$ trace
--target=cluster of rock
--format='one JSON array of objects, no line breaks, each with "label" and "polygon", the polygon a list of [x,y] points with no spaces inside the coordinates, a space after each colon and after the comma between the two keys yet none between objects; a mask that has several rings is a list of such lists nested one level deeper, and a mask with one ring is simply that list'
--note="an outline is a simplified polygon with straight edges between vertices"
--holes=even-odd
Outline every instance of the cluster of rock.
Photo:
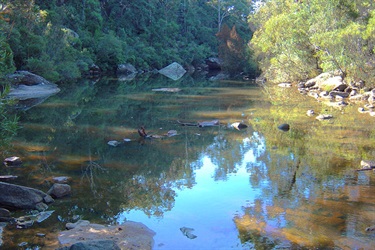
[{"label": "cluster of rock", "polygon": [[[0,249],[3,243],[2,233],[8,224],[12,224],[21,230],[43,222],[49,218],[54,212],[54,210],[47,211],[48,205],[52,203],[57,199],[71,195],[71,186],[65,183],[70,182],[70,178],[65,176],[58,176],[48,180],[54,183],[47,192],[33,188],[0,181]],[[60,232],[58,238],[60,246],[59,250],[72,249],[152,249],[154,242],[153,237],[156,233],[151,230],[141,223],[127,221],[123,225],[107,226],[96,224],[91,224],[89,221],[79,220],[74,223],[66,223],[66,231]],[[11,168],[21,167],[23,163],[19,157],[14,156],[5,159],[3,162],[7,169]],[[25,210],[25,215],[15,218],[11,214],[16,210]],[[23,242],[18,245],[23,248],[28,245],[28,242]],[[36,237],[46,237],[41,233],[37,233]],[[13,180],[14,178],[8,178],[5,180]]]},{"label": "cluster of rock", "polygon": [[[198,71],[201,72],[221,72],[223,64],[222,60],[216,57],[211,57],[206,59],[204,63],[195,67],[191,65],[185,69],[183,66],[176,62],[174,62],[159,70],[153,70],[152,73],[159,73],[173,80],[177,80],[184,76],[187,71],[192,72]],[[144,71],[136,69],[135,66],[129,63],[125,63],[123,64],[119,64],[116,71],[119,80],[124,81],[128,81],[134,79],[137,74],[145,72]],[[93,77],[99,76],[101,72],[98,66],[94,65],[90,68],[90,75],[95,76]],[[210,76],[210,80],[219,80],[228,77],[228,74],[220,73],[215,75],[211,77]],[[95,70],[92,70],[91,68],[95,68]]]},{"label": "cluster of rock", "polygon": [[297,86],[300,93],[308,95],[315,98],[319,101],[325,101],[328,105],[332,106],[341,107],[348,105],[348,102],[363,102],[365,107],[361,107],[357,110],[362,113],[368,113],[372,116],[375,116],[375,113],[373,104],[375,100],[375,89],[370,90],[366,88],[363,81],[353,82],[347,83],[344,79],[343,74],[338,71],[336,72],[329,72],[323,73],[314,78],[309,80],[305,82],[300,82]]},{"label": "cluster of rock", "polygon": [[[300,93],[310,96],[330,106],[339,107],[343,107],[348,105],[348,102],[355,103],[362,103],[364,107],[359,107],[358,110],[361,113],[367,113],[371,116],[375,116],[375,106],[373,105],[375,101],[375,89],[370,89],[366,87],[363,81],[345,83],[344,77],[341,71],[331,72],[323,73],[305,82],[300,82],[297,86]],[[363,160],[360,162],[361,168],[357,170],[359,171],[375,170],[375,161]],[[329,114],[318,114],[315,118],[320,121],[333,118],[333,115]],[[290,124],[281,124],[277,128],[285,132],[289,131],[290,127]],[[286,82],[278,84],[279,87],[287,88],[292,87],[291,83]],[[315,114],[314,110],[309,110],[305,113],[309,116],[314,116]]]},{"label": "cluster of rock", "polygon": [[[64,183],[70,178],[66,177],[57,177],[52,179],[54,183],[47,192],[42,191],[31,187],[13,184],[7,182],[17,179],[17,176],[10,175],[0,176],[5,178],[0,178],[0,179],[5,181],[0,181],[0,247],[2,244],[1,233],[8,223],[15,224],[18,229],[28,228],[34,225],[34,223],[41,223],[53,214],[54,211],[48,211],[48,206],[57,199],[71,195],[71,187]],[[7,169],[23,166],[20,158],[13,156],[5,159],[3,162]],[[17,210],[25,210],[26,215],[16,218],[12,216],[13,211]]]}]

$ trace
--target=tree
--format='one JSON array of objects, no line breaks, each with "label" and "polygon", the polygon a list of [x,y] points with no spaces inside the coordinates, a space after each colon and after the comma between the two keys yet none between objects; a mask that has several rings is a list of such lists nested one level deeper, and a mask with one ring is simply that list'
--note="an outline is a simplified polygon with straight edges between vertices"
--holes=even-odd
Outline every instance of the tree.
[{"label": "tree", "polygon": [[294,80],[305,79],[315,75],[321,71],[341,70],[348,77],[353,80],[360,77],[364,80],[370,80],[374,65],[372,61],[373,46],[370,37],[365,35],[372,32],[365,32],[371,25],[371,12],[374,8],[372,1],[324,0],[299,1],[283,0],[272,0],[267,2],[259,9],[250,16],[249,21],[255,32],[250,44],[265,76],[276,81]]},{"label": "tree", "polygon": [[222,26],[225,19],[231,16],[237,19],[241,20],[245,18],[249,13],[250,9],[250,5],[248,1],[244,0],[213,0],[209,1],[209,3],[212,7],[216,9],[217,18],[217,22],[218,32],[220,32]]},{"label": "tree", "polygon": [[220,41],[219,48],[219,56],[223,61],[224,70],[231,72],[240,72],[244,67],[246,61],[245,54],[245,44],[243,40],[236,30],[236,26],[233,26],[231,30],[225,23],[221,30],[217,35]]}]

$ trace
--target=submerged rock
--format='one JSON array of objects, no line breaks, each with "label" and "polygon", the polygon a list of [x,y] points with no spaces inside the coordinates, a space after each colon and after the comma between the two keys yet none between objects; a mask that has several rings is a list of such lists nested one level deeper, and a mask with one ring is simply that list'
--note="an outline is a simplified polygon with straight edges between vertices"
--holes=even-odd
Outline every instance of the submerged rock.
[{"label": "submerged rock", "polygon": [[248,126],[246,124],[239,122],[234,122],[236,123],[232,123],[231,126],[232,127],[238,130],[246,129]]},{"label": "submerged rock", "polygon": [[194,239],[198,237],[192,233],[194,230],[193,228],[183,227],[181,227],[180,230],[183,234],[184,235],[188,238],[190,239]]},{"label": "submerged rock", "polygon": [[317,116],[316,119],[319,120],[325,120],[333,118],[333,116],[329,114],[321,114]]},{"label": "submerged rock", "polygon": [[54,183],[53,185],[47,193],[48,194],[55,198],[63,198],[61,197],[67,196],[71,194],[71,187],[67,184]]},{"label": "submerged rock", "polygon": [[159,88],[157,89],[152,89],[152,91],[157,92],[178,92],[182,90],[179,88]]},{"label": "submerged rock", "polygon": [[[64,247],[56,249],[58,250],[105,250],[103,249],[110,250],[120,250],[121,248],[117,245],[115,241],[111,240],[90,240],[88,241],[84,241],[75,243],[68,247]],[[131,249],[135,249],[133,248],[128,248]]]},{"label": "submerged rock", "polygon": [[121,143],[115,140],[110,140],[112,141],[108,141],[107,143],[109,146],[116,147],[120,145]]},{"label": "submerged rock", "polygon": [[315,113],[315,111],[313,110],[309,110],[305,113],[309,116],[313,116]]},{"label": "submerged rock", "polygon": [[52,178],[53,182],[58,183],[68,183],[71,178],[66,176],[57,176],[59,177],[54,177]]},{"label": "submerged rock", "polygon": [[286,132],[290,130],[290,125],[288,124],[282,124],[278,126],[278,129],[282,131]]},{"label": "submerged rock", "polygon": [[284,82],[286,83],[279,83],[278,86],[283,88],[287,88],[292,87],[292,84],[288,82]]},{"label": "submerged rock", "polygon": [[22,162],[20,158],[21,157],[13,156],[11,157],[7,157],[9,158],[4,159],[4,164],[7,166],[18,166],[22,164]]}]

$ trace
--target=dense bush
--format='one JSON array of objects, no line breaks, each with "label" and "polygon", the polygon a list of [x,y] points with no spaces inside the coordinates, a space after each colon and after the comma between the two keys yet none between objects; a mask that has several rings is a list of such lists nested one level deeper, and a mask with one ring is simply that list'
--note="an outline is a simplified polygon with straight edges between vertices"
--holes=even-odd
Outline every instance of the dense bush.
[{"label": "dense bush", "polygon": [[[207,57],[218,54],[218,40],[215,35],[219,27],[226,22],[230,22],[230,26],[246,27],[246,21],[243,17],[247,15],[249,10],[246,0],[236,1],[231,0],[213,1],[194,0],[186,1],[154,1],[142,0],[136,1],[122,0],[108,0],[104,1],[96,0],[73,1],[65,0],[33,0],[29,1],[17,0],[1,1],[4,19],[0,26],[6,38],[4,42],[11,50],[13,62],[17,69],[27,69],[50,80],[57,81],[79,77],[93,64],[98,65],[103,71],[112,72],[116,69],[117,65],[123,63],[131,63],[139,69],[144,70],[160,69],[175,61],[183,65],[199,64]],[[222,15],[222,20],[217,20],[218,13]],[[243,33],[251,33],[247,27]],[[241,71],[246,65],[245,61],[241,66]],[[245,56],[240,57],[245,60]]]},{"label": "dense bush", "polygon": [[374,80],[374,71],[375,67],[374,54],[374,15],[375,5],[374,1],[324,0],[296,1],[287,0],[269,0],[260,9],[250,16],[250,22],[255,32],[250,44],[264,74],[269,80],[278,81],[306,79],[322,71],[342,70],[350,81],[361,79],[367,81],[370,85]]}]

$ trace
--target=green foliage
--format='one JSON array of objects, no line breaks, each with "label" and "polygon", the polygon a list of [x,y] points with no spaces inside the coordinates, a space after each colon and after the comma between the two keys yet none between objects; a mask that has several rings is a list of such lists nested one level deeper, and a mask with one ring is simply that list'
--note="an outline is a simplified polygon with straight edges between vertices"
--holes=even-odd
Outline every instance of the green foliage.
[{"label": "green foliage", "polygon": [[9,114],[5,106],[11,102],[11,100],[5,99],[6,95],[8,94],[10,89],[9,85],[6,84],[2,82],[0,84],[0,148],[7,146],[10,142],[13,136],[16,135],[18,128],[18,117],[14,115]]},{"label": "green foliage", "polygon": [[58,79],[58,73],[55,71],[53,63],[47,59],[45,60],[31,57],[27,61],[25,67],[26,69],[39,75],[41,75],[53,81],[59,80]]},{"label": "green foliage", "polygon": [[[26,69],[41,75],[49,80],[58,81],[79,77],[88,70],[92,64],[96,64],[104,71],[112,72],[120,63],[132,63],[137,68],[144,70],[159,69],[175,61],[183,65],[199,64],[209,56],[217,55],[218,43],[215,33],[217,32],[217,8],[211,8],[216,4],[210,1],[193,0],[187,1],[155,1],[141,0],[137,1],[97,0],[69,1],[50,1],[40,0],[26,1],[17,0],[15,1],[2,1],[7,11],[0,26],[4,32],[5,41],[10,47],[13,57],[15,67],[20,70]],[[240,27],[240,37],[250,38],[250,32],[243,17],[248,14],[247,1],[220,1],[221,10],[224,14],[219,25],[226,23]],[[245,62],[241,66],[228,70],[241,70],[247,66]]]},{"label": "green foliage", "polygon": [[360,78],[368,82],[372,81],[375,75],[372,73],[374,69],[373,56],[374,45],[372,37],[374,24],[373,18],[374,8],[373,1],[324,0],[301,1],[279,0],[272,0],[267,2],[259,11],[250,16],[249,20],[252,27],[256,30],[250,44],[254,51],[254,55],[260,63],[261,68],[267,78],[274,81],[299,80],[314,76],[321,71],[342,70],[348,77],[356,79]]},{"label": "green foliage", "polygon": [[123,62],[125,57],[124,56],[124,48],[127,46],[123,42],[114,35],[112,34],[108,34],[104,36],[103,36],[98,39],[98,42],[95,53],[97,58],[97,63],[99,67],[106,71],[109,71],[115,69],[117,65]]},{"label": "green foliage", "polygon": [[4,38],[0,32],[0,74],[3,74],[9,73],[13,72],[15,68],[14,65],[13,60],[13,56],[12,52],[8,43],[6,42],[5,37]]}]

